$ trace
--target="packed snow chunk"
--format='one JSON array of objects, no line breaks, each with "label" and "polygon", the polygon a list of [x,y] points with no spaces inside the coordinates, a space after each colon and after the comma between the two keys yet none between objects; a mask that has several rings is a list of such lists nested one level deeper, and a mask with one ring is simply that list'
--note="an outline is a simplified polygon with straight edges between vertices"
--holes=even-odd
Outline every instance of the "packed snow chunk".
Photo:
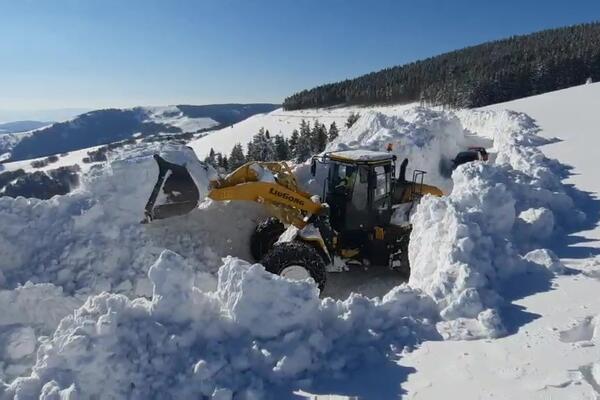
[{"label": "packed snow chunk", "polygon": [[453,320],[446,320],[438,322],[437,329],[445,340],[473,340],[489,338],[495,338],[505,335],[506,331],[499,315],[497,311],[492,309],[486,309],[478,314],[476,318],[464,318],[460,317]]},{"label": "packed snow chunk", "polygon": [[390,143],[392,147],[392,153],[398,157],[399,162],[406,158],[409,160],[406,175],[407,179],[411,178],[414,170],[423,170],[427,172],[426,183],[439,187],[447,193],[452,187],[452,183],[449,177],[449,165],[456,155],[467,147],[467,138],[458,118],[452,113],[419,107],[415,107],[399,115],[391,116],[367,110],[348,131],[342,133],[331,143],[327,147],[326,151],[362,150],[385,151]]},{"label": "packed snow chunk", "polygon": [[50,284],[35,284],[29,283],[12,290],[0,290],[0,360],[5,361],[0,363],[0,379],[9,380],[28,372],[33,363],[34,352],[37,346],[37,337],[51,334],[64,316],[68,315],[81,304],[81,301],[65,295],[60,288]]},{"label": "packed snow chunk", "polygon": [[80,398],[77,394],[74,383],[69,386],[69,387],[62,389],[59,387],[56,381],[50,381],[43,386],[40,396],[40,400],[76,400]]},{"label": "packed snow chunk", "polygon": [[36,347],[36,336],[32,327],[20,327],[11,331],[6,340],[4,355],[13,360],[18,360],[33,353]]},{"label": "packed snow chunk", "polygon": [[268,272],[259,264],[251,265],[246,262],[228,256],[224,261],[224,265],[219,272],[219,281],[217,294],[231,317],[236,323],[262,338],[275,337],[300,326],[311,327],[306,325],[317,315],[320,303],[318,288],[312,283],[308,281],[290,281]]},{"label": "packed snow chunk", "polygon": [[544,267],[548,269],[551,272],[558,275],[566,273],[566,267],[556,255],[551,250],[547,249],[536,249],[526,254],[524,258],[528,261]]},{"label": "packed snow chunk", "polygon": [[181,322],[189,320],[189,309],[193,308],[193,290],[194,274],[192,268],[188,265],[182,257],[170,250],[164,250],[160,255],[158,259],[150,268],[148,274],[153,284],[153,290],[151,311],[157,318],[177,322]]},{"label": "packed snow chunk", "polygon": [[530,208],[520,213],[518,217],[519,231],[524,239],[533,239],[544,240],[551,236],[554,230],[555,221],[554,220],[554,214],[547,208]]},{"label": "packed snow chunk", "polygon": [[29,282],[22,286],[18,287],[13,290],[0,290],[0,330],[3,326],[18,325],[33,325],[41,327],[44,334],[48,334],[52,332],[63,317],[69,314],[81,304],[81,300],[65,295],[60,287],[50,284],[33,284]]}]

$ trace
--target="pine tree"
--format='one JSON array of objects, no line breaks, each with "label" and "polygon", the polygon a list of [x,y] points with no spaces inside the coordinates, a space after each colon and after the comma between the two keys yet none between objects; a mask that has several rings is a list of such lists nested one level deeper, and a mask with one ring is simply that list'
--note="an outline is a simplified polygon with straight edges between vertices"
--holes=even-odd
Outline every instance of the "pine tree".
[{"label": "pine tree", "polygon": [[339,132],[336,124],[334,120],[330,125],[329,130],[328,137],[328,141],[331,142],[336,139],[339,135]]},{"label": "pine tree", "polygon": [[300,125],[300,136],[303,136],[310,137],[311,132],[310,123],[303,119],[302,118]]},{"label": "pine tree", "polygon": [[301,163],[305,162],[309,158],[310,158],[312,154],[310,136],[311,135],[300,135],[298,142],[295,148],[295,158],[297,163]]},{"label": "pine tree", "polygon": [[313,153],[319,153],[325,150],[327,142],[327,133],[326,129],[324,125],[320,124],[318,120],[315,120],[313,128],[311,132],[311,149]]},{"label": "pine tree", "polygon": [[296,147],[299,140],[299,133],[297,129],[294,129],[290,138],[288,142],[290,155],[291,158],[295,158],[296,151]]},{"label": "pine tree", "polygon": [[275,160],[279,161],[286,160],[290,160],[290,150],[288,142],[282,135],[276,135],[274,140],[275,154]]},{"label": "pine tree", "polygon": [[216,159],[216,154],[213,148],[211,148],[209,152],[209,154],[204,160],[204,162],[211,165],[211,166],[215,167],[217,166]]},{"label": "pine tree", "polygon": [[215,160],[216,165],[221,168],[223,168],[223,157],[222,153],[218,152],[220,153],[216,153]]},{"label": "pine tree", "polygon": [[357,113],[351,112],[345,124],[346,128],[350,129],[359,118],[361,114]]},{"label": "pine tree", "polygon": [[246,158],[244,154],[242,145],[240,143],[236,143],[232,149],[228,162],[231,169],[232,170],[236,169],[240,166],[244,164],[246,162]]},{"label": "pine tree", "polygon": [[309,123],[303,119],[300,124],[300,132],[299,137],[297,143],[295,147],[295,157],[297,163],[301,163],[307,160],[313,154],[312,149],[313,145],[312,140],[312,134]]},{"label": "pine tree", "polygon": [[252,141],[248,145],[248,151],[247,156],[248,160],[257,161],[273,161],[275,157],[275,152],[274,145],[272,140],[266,137],[266,132],[262,127],[257,134],[253,136]]},{"label": "pine tree", "polygon": [[229,171],[229,163],[228,159],[226,155],[223,155],[222,158],[222,167],[225,171]]}]

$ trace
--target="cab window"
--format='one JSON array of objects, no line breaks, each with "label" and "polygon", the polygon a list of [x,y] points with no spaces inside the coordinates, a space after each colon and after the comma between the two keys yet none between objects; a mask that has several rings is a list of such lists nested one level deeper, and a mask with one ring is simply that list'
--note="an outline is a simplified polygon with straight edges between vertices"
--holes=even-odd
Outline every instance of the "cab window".
[{"label": "cab window", "polygon": [[386,196],[390,193],[390,175],[388,169],[383,166],[378,166],[374,168],[375,176],[375,190],[374,197],[375,201],[379,200]]}]

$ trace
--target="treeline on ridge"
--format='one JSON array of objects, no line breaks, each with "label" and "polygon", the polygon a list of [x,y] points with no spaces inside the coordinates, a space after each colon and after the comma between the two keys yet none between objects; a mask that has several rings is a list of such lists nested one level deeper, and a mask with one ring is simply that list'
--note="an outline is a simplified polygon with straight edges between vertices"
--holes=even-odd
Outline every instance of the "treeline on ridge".
[{"label": "treeline on ridge", "polygon": [[343,104],[363,105],[420,102],[424,104],[466,108],[478,107],[578,85],[590,80],[600,80],[600,22],[595,22],[539,32],[481,44],[400,66],[393,67],[337,83],[331,83],[297,93],[285,99],[283,106],[286,110],[325,107]]}]

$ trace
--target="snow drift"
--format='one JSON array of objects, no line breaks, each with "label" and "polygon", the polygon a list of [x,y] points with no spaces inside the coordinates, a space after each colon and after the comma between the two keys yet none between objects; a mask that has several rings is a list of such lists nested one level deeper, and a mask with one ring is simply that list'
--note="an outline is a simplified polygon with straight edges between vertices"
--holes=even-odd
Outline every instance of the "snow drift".
[{"label": "snow drift", "polygon": [[[260,265],[251,265],[238,259],[228,257],[220,270],[217,291],[203,292],[193,286],[193,271],[181,256],[165,250],[148,272],[154,287],[152,299],[139,298],[132,301],[125,296],[105,293],[90,298],[74,314],[63,319],[52,338],[44,341],[38,351],[38,361],[30,377],[18,379],[4,389],[4,397],[15,396],[21,399],[46,398],[50,395],[141,399],[146,398],[179,398],[248,399],[275,398],[278,390],[309,386],[316,376],[334,377],[345,369],[355,367],[393,348],[397,350],[428,337],[435,338],[434,327],[423,316],[433,317],[433,303],[404,288],[397,288],[380,300],[353,295],[345,301],[320,300],[315,286],[308,282],[290,282],[266,272]],[[422,319],[412,318],[416,312]]]},{"label": "snow drift", "polygon": [[[494,164],[474,163],[460,166],[453,174],[454,187],[451,194],[443,198],[426,197],[419,206],[413,218],[413,230],[409,247],[411,266],[410,286],[424,291],[438,303],[443,321],[439,327],[446,337],[469,338],[501,335],[504,331],[496,309],[503,304],[501,284],[514,275],[525,272],[529,263],[548,268],[553,272],[560,272],[562,268],[554,266],[556,257],[547,249],[544,257],[533,255],[523,257],[526,252],[540,246],[552,236],[583,220],[584,216],[574,209],[573,202],[564,189],[556,172],[557,162],[546,159],[537,146],[548,142],[537,135],[538,129],[533,120],[523,114],[505,111],[497,113],[471,111],[463,112],[461,118],[465,127],[493,139],[497,158]],[[461,330],[456,330],[457,324],[461,324]]]},{"label": "snow drift", "polygon": [[[113,396],[119,398],[190,397],[192,393],[215,399],[276,397],[278,389],[309,387],[320,376],[339,376],[376,358],[394,358],[403,347],[439,337],[458,339],[499,336],[506,331],[497,309],[504,304],[502,282],[533,267],[547,269],[549,274],[563,272],[560,263],[550,251],[539,248],[573,224],[573,203],[560,182],[560,165],[542,156],[536,124],[523,114],[468,111],[461,113],[416,108],[393,116],[366,112],[353,127],[338,138],[328,149],[370,148],[379,151],[391,142],[399,159],[409,156],[409,169],[427,169],[426,182],[442,186],[450,194],[443,198],[425,197],[414,215],[410,251],[412,272],[409,284],[396,287],[379,300],[352,294],[347,300],[320,299],[314,286],[308,282],[290,282],[267,273],[260,267],[226,255],[248,258],[248,236],[264,212],[257,204],[207,202],[188,215],[141,226],[142,211],[158,173],[151,154],[159,151],[189,165],[201,189],[211,176],[186,148],[134,147],[119,154],[107,167],[89,170],[82,189],[47,201],[0,198],[0,217],[7,227],[1,231],[0,285],[8,293],[49,283],[57,300],[54,315],[66,314],[51,338],[45,338],[55,320],[40,322],[36,319],[21,321],[2,351],[10,357],[32,357],[32,340],[40,339],[37,361],[30,376],[17,379],[4,389],[6,397],[37,398]],[[447,161],[466,146],[494,142],[495,162],[462,165],[449,178]],[[307,165],[297,168],[299,178],[320,194],[319,181],[307,182]],[[16,375],[4,368],[5,381]],[[72,315],[67,312],[84,303]]]},{"label": "snow drift", "polygon": [[[195,270],[196,286],[207,290],[215,287],[220,258],[229,254],[248,258],[248,237],[263,212],[257,204],[228,204],[207,202],[189,215],[147,225],[139,224],[143,217],[143,209],[158,175],[158,169],[152,155],[157,152],[167,159],[186,164],[200,189],[206,189],[211,172],[200,165],[192,151],[182,146],[163,145],[128,149],[121,153],[105,167],[92,169],[85,177],[81,188],[64,196],[58,196],[46,201],[34,199],[0,197],[0,219],[2,223],[0,234],[0,289],[0,299],[6,298],[6,315],[16,315],[10,309],[22,310],[18,299],[26,298],[31,308],[54,314],[53,308],[59,310],[60,317],[54,319],[52,324],[44,324],[34,318],[18,325],[0,323],[0,354],[11,346],[9,339],[2,339],[3,332],[9,332],[12,326],[33,327],[37,336],[50,334],[62,316],[81,304],[88,296],[106,291],[123,294],[130,297],[151,296],[152,287],[147,275],[148,269],[164,248],[170,248],[185,256]],[[15,377],[15,365],[24,363],[31,365],[31,361],[11,359],[4,364],[0,364],[0,380]],[[55,289],[41,289],[49,285]]]}]

